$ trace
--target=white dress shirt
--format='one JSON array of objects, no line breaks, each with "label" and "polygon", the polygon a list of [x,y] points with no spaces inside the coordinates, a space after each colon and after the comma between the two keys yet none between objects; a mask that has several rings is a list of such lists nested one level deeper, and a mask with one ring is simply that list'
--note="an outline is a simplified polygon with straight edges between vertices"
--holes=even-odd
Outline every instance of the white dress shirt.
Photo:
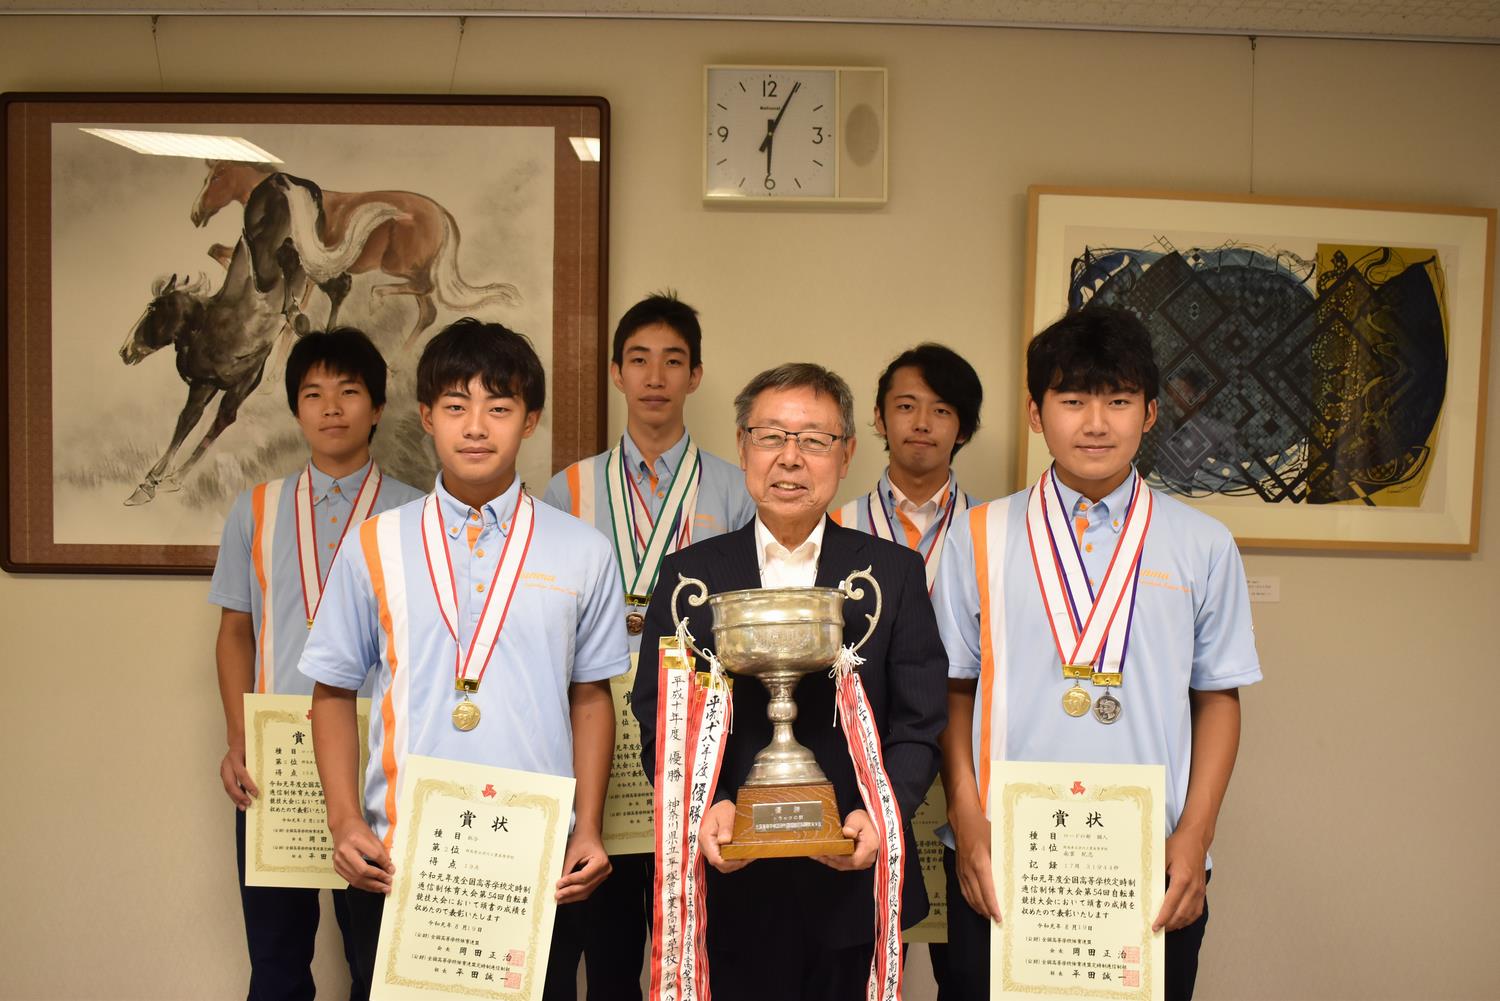
[{"label": "white dress shirt", "polygon": [[762,587],[814,586],[817,574],[818,562],[826,521],[820,517],[815,528],[801,544],[790,550],[778,541],[757,515],[754,522]]}]

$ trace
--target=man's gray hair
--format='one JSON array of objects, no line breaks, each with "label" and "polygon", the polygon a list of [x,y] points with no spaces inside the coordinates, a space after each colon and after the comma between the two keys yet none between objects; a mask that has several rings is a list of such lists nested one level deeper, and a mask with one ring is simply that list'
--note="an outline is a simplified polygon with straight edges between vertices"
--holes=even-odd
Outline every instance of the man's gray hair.
[{"label": "man's gray hair", "polygon": [[747,428],[751,408],[756,398],[765,391],[806,388],[811,389],[816,393],[831,396],[838,405],[845,439],[853,439],[855,432],[852,392],[844,379],[827,368],[811,363],[787,363],[757,374],[735,398],[736,425],[741,431]]}]

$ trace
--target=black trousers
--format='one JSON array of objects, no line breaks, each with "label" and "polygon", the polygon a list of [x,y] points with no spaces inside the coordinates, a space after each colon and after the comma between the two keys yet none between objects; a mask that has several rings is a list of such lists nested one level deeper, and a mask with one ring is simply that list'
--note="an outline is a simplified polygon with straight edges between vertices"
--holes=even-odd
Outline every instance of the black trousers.
[{"label": "black trousers", "polygon": [[[353,944],[351,968],[356,988],[363,991],[362,997],[367,997],[374,974],[385,895],[350,887],[347,893],[351,929],[345,941]],[[583,903],[565,905],[558,908],[545,976],[543,995],[544,1001],[566,1001],[576,995],[577,953],[573,954],[571,963],[565,958],[559,959],[559,928],[565,924],[578,921]]]},{"label": "black trousers", "polygon": [[654,872],[654,855],[649,853],[612,856],[613,872],[584,902],[559,908],[553,939],[546,989],[547,1001],[577,1001],[576,972],[581,954],[586,971],[587,1001],[641,1001],[640,981],[650,919],[650,902]]},{"label": "black trousers", "polygon": [[[942,1001],[983,1001],[989,997],[990,971],[990,922],[972,909],[962,895],[956,871],[956,856],[953,850],[944,848],[944,860],[948,897],[948,970],[942,982]],[[1167,933],[1165,941],[1165,996],[1168,1001],[1192,1001],[1198,967],[1198,958],[1209,915],[1206,897],[1204,911],[1195,922],[1179,930]]]},{"label": "black trousers", "polygon": [[865,1001],[874,942],[847,948],[831,949],[819,945],[819,935],[786,936],[773,933],[754,940],[717,942],[711,926],[708,939],[710,983],[714,1001]]},{"label": "black trousers", "polygon": [[[252,974],[247,993],[247,1001],[312,1001],[316,992],[311,966],[320,914],[319,890],[245,886],[245,814],[236,809],[236,855],[241,902]],[[340,928],[346,957],[353,977],[355,967],[349,924],[349,913],[345,890],[332,891],[334,914]],[[367,985],[362,992],[356,979],[350,993],[350,1001],[363,1001],[368,995]]]}]

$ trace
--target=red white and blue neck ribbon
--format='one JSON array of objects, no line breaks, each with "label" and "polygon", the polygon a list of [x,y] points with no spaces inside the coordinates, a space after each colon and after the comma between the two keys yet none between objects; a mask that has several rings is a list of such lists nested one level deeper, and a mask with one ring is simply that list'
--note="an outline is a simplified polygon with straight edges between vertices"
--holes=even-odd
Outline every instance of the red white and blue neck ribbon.
[{"label": "red white and blue neck ribbon", "polygon": [[[325,578],[319,571],[318,544],[312,487],[312,467],[310,463],[298,477],[295,489],[295,523],[301,584],[307,624],[310,629],[320,603]],[[340,533],[333,552],[335,557],[350,527],[360,524],[369,517],[378,496],[383,477],[376,463],[372,460],[355,498],[351,512]]]},{"label": "red white and blue neck ribbon", "polygon": [[1034,571],[1062,665],[1093,665],[1096,672],[1118,672],[1126,654],[1143,551],[1153,509],[1152,493],[1138,474],[1132,472],[1134,482],[1126,521],[1102,582],[1095,591],[1083,565],[1078,539],[1061,499],[1054,474],[1049,467],[1031,491],[1027,511],[1027,532]]},{"label": "red white and blue neck ribbon", "polygon": [[[947,488],[946,502],[941,506],[937,519],[923,534],[931,536],[925,546],[919,543],[916,548],[923,558],[927,585],[930,594],[935,583],[940,563],[944,540],[954,517],[968,510],[967,498],[958,487],[955,476],[950,472]],[[897,533],[897,517],[885,494],[885,476],[882,481],[865,499],[866,512],[873,534],[883,539],[907,546],[905,532]]]}]

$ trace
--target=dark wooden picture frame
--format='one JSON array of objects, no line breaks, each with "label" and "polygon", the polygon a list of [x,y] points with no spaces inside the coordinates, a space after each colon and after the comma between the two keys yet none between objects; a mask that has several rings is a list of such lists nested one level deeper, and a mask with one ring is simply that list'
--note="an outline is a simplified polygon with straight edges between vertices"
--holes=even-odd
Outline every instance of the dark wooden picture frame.
[{"label": "dark wooden picture frame", "polygon": [[[287,411],[278,363],[295,334],[298,310],[313,329],[326,324],[340,288],[338,322],[366,327],[391,364],[391,391],[373,451],[385,470],[427,489],[435,466],[411,394],[417,350],[440,326],[469,312],[531,335],[548,368],[548,398],[542,428],[551,446],[523,448],[521,471],[536,494],[552,472],[602,448],[604,435],[610,108],[600,97],[478,96],[12,93],[0,96],[3,108],[4,352],[4,535],[0,563],[9,572],[209,573],[217,553],[217,530],[236,493],[259,480],[295,471],[302,442]],[[280,148],[283,163],[264,168],[318,193],[319,240],[339,243],[327,197],[355,207],[392,195],[415,198],[428,216],[371,206],[364,235],[354,208],[341,220],[346,250],[388,225],[382,246],[396,246],[395,227],[431,220],[433,251],[410,266],[371,249],[328,287],[300,272],[256,301],[262,328],[284,321],[267,352],[260,384],[239,407],[239,420],[198,450],[225,393],[211,399],[173,457],[165,448],[188,386],[143,340],[148,306],[186,290],[205,304],[240,286],[256,292],[261,266],[234,268],[237,253],[251,245],[237,198],[205,207],[215,168],[201,159],[147,156],[79,132],[88,127],[239,136]],[[156,353],[180,359],[181,336]]]}]

